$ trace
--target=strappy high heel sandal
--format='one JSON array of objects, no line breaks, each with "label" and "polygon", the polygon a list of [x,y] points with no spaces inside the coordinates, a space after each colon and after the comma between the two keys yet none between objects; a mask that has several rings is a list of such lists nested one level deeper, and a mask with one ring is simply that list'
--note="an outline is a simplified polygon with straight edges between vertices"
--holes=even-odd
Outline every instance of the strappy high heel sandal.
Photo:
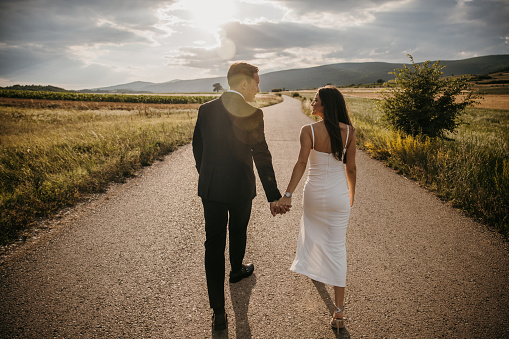
[{"label": "strappy high heel sandal", "polygon": [[336,329],[337,330],[337,334],[339,334],[339,330],[342,328],[344,328],[344,319],[342,318],[335,318],[334,315],[340,313],[344,310],[345,306],[343,304],[343,308],[341,308],[341,309],[334,305],[336,309],[336,310],[331,321],[331,327]]}]

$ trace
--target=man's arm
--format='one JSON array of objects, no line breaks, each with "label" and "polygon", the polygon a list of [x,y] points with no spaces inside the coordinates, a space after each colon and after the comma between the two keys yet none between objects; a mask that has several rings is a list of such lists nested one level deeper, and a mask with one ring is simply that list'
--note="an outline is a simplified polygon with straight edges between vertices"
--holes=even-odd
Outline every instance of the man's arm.
[{"label": "man's arm", "polygon": [[278,188],[272,163],[272,158],[265,139],[264,132],[264,127],[263,114],[261,110],[256,111],[256,127],[254,131],[254,142],[251,146],[253,158],[268,201],[273,202],[281,198],[280,192]]},{"label": "man's arm", "polygon": [[264,141],[252,146],[252,153],[255,164],[264,190],[268,201],[271,202],[278,200],[281,196],[279,189],[277,187],[277,183],[272,163],[272,158],[267,144],[264,139]]},{"label": "man's arm", "polygon": [[203,146],[203,142],[201,133],[200,128],[200,109],[198,115],[198,116],[194,131],[192,143],[193,153],[195,161],[196,168],[199,174],[200,171],[202,158]]}]

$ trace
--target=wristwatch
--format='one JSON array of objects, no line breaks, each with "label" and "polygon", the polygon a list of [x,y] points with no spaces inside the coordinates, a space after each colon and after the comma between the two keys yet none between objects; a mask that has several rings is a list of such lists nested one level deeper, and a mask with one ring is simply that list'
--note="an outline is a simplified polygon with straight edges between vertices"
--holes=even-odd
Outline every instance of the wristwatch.
[{"label": "wristwatch", "polygon": [[293,195],[289,192],[286,192],[284,196],[288,198],[289,198]]}]

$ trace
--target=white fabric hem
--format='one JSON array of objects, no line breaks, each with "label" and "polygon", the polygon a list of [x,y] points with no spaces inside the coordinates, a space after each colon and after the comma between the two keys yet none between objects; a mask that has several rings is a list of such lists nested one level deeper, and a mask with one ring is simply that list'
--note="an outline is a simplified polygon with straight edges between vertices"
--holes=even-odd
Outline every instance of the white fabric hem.
[{"label": "white fabric hem", "polygon": [[326,284],[339,287],[346,287],[346,282],[343,282],[328,280],[325,278],[320,277],[316,275],[297,268],[290,268],[290,270],[296,273],[304,275],[308,277],[313,280]]}]

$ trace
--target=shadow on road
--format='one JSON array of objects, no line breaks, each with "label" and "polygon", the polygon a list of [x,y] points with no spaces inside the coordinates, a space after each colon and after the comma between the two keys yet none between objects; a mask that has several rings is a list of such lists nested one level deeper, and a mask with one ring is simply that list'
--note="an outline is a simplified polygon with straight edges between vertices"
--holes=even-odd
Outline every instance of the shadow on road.
[{"label": "shadow on road", "polygon": [[212,338],[217,339],[227,339],[229,338],[228,329],[227,327],[225,330],[221,331],[216,331],[212,330]]},{"label": "shadow on road", "polygon": [[[319,282],[314,280],[312,280],[313,283],[323,301],[325,305],[328,309],[330,314],[333,314],[335,310],[334,303],[329,294],[324,283]],[[332,330],[335,336],[336,334],[336,338],[350,338],[350,334],[346,328],[340,329],[339,334],[335,331],[337,330],[331,328],[331,332]]]},{"label": "shadow on road", "polygon": [[235,318],[236,338],[252,338],[251,331],[248,319],[248,312],[250,297],[253,289],[256,284],[256,276],[254,273],[252,276],[237,283],[233,284],[229,283],[230,290],[231,300],[233,308],[235,314]]}]

